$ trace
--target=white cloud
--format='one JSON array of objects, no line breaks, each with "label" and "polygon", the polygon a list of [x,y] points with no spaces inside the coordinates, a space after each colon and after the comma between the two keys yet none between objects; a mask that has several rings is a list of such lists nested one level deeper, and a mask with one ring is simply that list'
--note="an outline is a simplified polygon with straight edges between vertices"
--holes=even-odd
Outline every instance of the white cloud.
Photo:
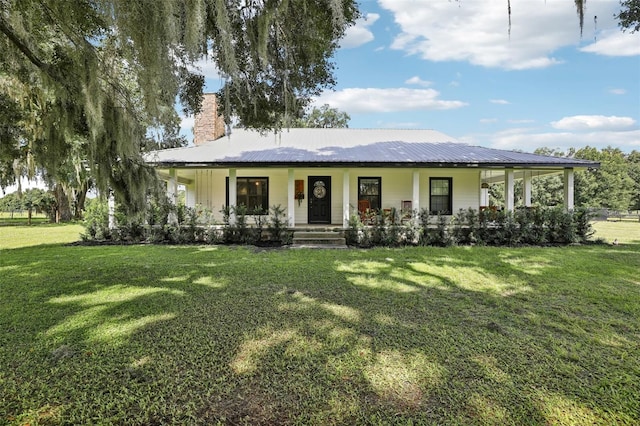
[{"label": "white cloud", "polygon": [[478,121],[482,124],[488,124],[497,123],[499,120],[496,118],[484,118],[486,119],[481,119]]},{"label": "white cloud", "polygon": [[383,89],[373,88],[348,88],[334,92],[325,92],[314,101],[316,105],[328,104],[332,107],[351,114],[358,113],[372,113],[424,110],[444,110],[465,107],[467,103],[459,101],[438,100],[440,93],[432,89],[418,89],[396,88]]},{"label": "white cloud", "polygon": [[209,59],[205,58],[196,62],[193,70],[205,76],[205,78],[212,79],[220,79],[221,77],[220,72],[218,68],[216,63]]},{"label": "white cloud", "polygon": [[180,133],[183,136],[190,142],[193,140],[193,130],[195,118],[193,116],[189,117],[181,116]]},{"label": "white cloud", "polygon": [[207,57],[205,57],[196,62],[193,67],[190,67],[190,71],[203,75],[205,78],[205,85],[204,92],[212,92],[217,90],[221,87],[223,79],[216,63],[211,59],[213,52],[210,50]]},{"label": "white cloud", "polygon": [[[42,189],[47,189],[47,186],[43,180],[39,176],[35,176],[32,180],[22,177],[20,179],[20,187],[22,191],[35,188]],[[18,191],[18,185],[14,184],[0,190],[0,197]]]},{"label": "white cloud", "polygon": [[612,89],[611,88],[608,92],[611,94],[616,95],[624,95],[628,92],[624,89],[616,88]]},{"label": "white cloud", "polygon": [[415,122],[388,122],[379,121],[377,124],[377,128],[392,129],[408,129],[421,128],[422,124]]},{"label": "white cloud", "polygon": [[416,85],[420,86],[425,87],[431,86],[434,82],[422,80],[419,76],[413,76],[405,81],[405,84]]},{"label": "white cloud", "polygon": [[374,36],[369,28],[379,19],[380,15],[373,13],[369,13],[363,18],[357,20],[354,26],[350,27],[346,30],[344,38],[341,40],[340,45],[343,48],[354,48],[370,42],[374,40]]},{"label": "white cloud", "polygon": [[[640,149],[640,130],[635,120],[629,117],[601,116],[603,115],[583,116],[576,115],[571,117],[566,117],[544,126],[524,125],[503,130],[493,133],[481,133],[465,135],[457,139],[474,144],[479,144],[499,149],[516,150],[531,152],[540,147],[556,148],[564,150],[589,146],[601,149],[610,146],[618,148],[626,152]],[[509,123],[533,123],[533,120],[514,120]]]},{"label": "white cloud", "polygon": [[180,127],[186,130],[190,130],[194,127],[194,123],[195,119],[193,116],[185,117],[186,116],[181,116],[181,123]]},{"label": "white cloud", "polygon": [[[640,130],[618,131],[596,131],[587,133],[557,132],[540,131],[540,129],[520,128],[507,130],[490,135],[484,135],[481,139],[488,142],[489,146],[500,149],[521,150],[531,152],[537,148],[542,147],[557,148],[565,150],[569,148],[579,148],[587,145],[601,149],[610,146],[617,147],[624,151],[628,151],[640,149]],[[479,139],[476,135],[473,139]]]},{"label": "white cloud", "polygon": [[[476,65],[514,70],[548,67],[563,62],[562,58],[555,57],[553,53],[565,46],[578,46],[581,40],[574,2],[568,1],[537,1],[511,2],[511,31],[505,0],[463,1],[459,2],[437,1],[425,1],[417,2],[413,0],[379,0],[379,5],[393,13],[395,21],[401,31],[396,37],[391,47],[433,61],[467,61]],[[617,27],[612,15],[619,9],[618,1],[588,2],[587,16],[598,16],[598,27],[606,29]],[[612,52],[624,52],[623,46],[634,44],[632,38],[625,38]],[[584,38],[589,37],[589,23],[584,29]]]},{"label": "white cloud", "polygon": [[575,115],[577,116],[566,117],[551,123],[552,127],[556,129],[573,131],[590,130],[623,130],[628,129],[633,126],[637,121],[630,117],[605,116],[601,115]]},{"label": "white cloud", "polygon": [[509,123],[514,124],[530,124],[535,122],[535,120],[531,119],[511,119],[506,121]]},{"label": "white cloud", "polygon": [[509,105],[510,103],[509,101],[501,99],[491,99],[490,102],[494,104],[505,105]]},{"label": "white cloud", "polygon": [[618,28],[613,30],[603,31],[602,36],[593,43],[580,49],[583,52],[593,53],[606,56],[635,56],[640,55],[640,33],[621,32]]}]

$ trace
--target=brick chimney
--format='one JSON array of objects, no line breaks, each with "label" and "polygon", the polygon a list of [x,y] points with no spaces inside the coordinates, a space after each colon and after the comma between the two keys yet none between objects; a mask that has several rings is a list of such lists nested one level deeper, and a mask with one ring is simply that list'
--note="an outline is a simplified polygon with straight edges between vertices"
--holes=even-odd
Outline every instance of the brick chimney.
[{"label": "brick chimney", "polygon": [[225,135],[225,125],[223,116],[218,114],[217,109],[216,94],[212,93],[205,93],[203,96],[203,100],[201,112],[195,116],[194,125],[194,145],[200,145],[209,141],[215,140]]}]

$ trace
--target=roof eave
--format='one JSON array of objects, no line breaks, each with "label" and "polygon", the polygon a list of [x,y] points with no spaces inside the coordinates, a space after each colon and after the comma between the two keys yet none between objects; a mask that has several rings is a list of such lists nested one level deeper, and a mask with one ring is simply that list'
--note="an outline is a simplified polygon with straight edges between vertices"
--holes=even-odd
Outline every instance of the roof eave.
[{"label": "roof eave", "polygon": [[533,162],[523,163],[491,162],[272,162],[197,162],[157,161],[147,163],[153,167],[170,168],[235,168],[290,167],[378,167],[401,168],[494,168],[542,168],[561,169],[568,168],[579,169],[600,168],[600,163],[595,162],[587,164],[581,163],[537,163]]}]

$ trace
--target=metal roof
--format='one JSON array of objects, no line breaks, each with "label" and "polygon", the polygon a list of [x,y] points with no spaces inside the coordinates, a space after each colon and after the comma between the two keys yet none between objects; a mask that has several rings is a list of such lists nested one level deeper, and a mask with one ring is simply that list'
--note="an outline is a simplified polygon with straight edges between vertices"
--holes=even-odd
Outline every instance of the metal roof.
[{"label": "metal roof", "polygon": [[274,166],[385,166],[392,167],[415,166],[468,167],[598,167],[599,163],[578,159],[547,156],[461,144],[451,137],[433,130],[369,129],[348,129],[292,129],[266,134],[244,129],[234,129],[230,135],[198,146],[154,151],[146,154],[145,159],[148,163],[162,167],[251,167]]}]

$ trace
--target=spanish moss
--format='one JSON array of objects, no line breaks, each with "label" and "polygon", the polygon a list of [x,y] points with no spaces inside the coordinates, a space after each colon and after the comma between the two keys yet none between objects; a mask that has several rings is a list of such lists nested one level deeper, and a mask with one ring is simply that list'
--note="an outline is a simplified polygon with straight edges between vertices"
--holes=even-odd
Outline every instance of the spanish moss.
[{"label": "spanish moss", "polygon": [[154,172],[146,167],[141,156],[142,143],[152,129],[166,127],[168,135],[180,121],[174,106],[178,98],[186,115],[198,112],[201,105],[204,80],[193,65],[203,57],[212,60],[225,78],[225,117],[238,116],[245,126],[266,129],[278,128],[288,113],[334,83],[332,58],[338,40],[359,15],[354,0],[159,0],[142,2],[126,0],[90,0],[79,2],[52,0],[3,1],[0,18],[0,94],[10,117],[9,109],[19,111],[18,119],[0,150],[0,185],[5,186],[19,175],[32,174],[36,168],[64,181],[69,158],[78,163],[69,170],[79,170],[80,165],[90,169],[101,192],[108,193],[111,188],[133,211],[144,206],[146,190],[154,183]]}]

